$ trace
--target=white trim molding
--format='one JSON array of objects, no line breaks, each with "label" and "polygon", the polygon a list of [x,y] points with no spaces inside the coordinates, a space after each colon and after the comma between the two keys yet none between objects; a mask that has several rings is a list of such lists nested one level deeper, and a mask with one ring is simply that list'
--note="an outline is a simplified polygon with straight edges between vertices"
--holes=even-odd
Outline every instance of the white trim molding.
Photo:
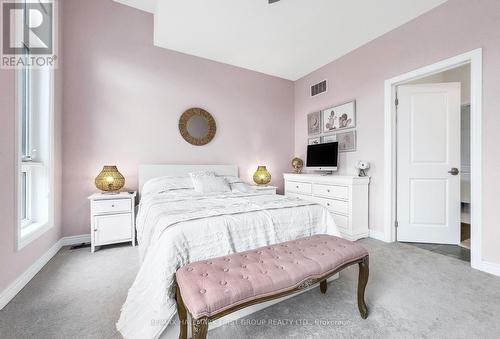
[{"label": "white trim molding", "polygon": [[369,236],[370,238],[386,242],[388,242],[385,236],[385,233],[383,232],[371,229],[369,231]]},{"label": "white trim molding", "polygon": [[83,235],[74,236],[66,237],[62,238],[62,246],[69,246],[83,244],[92,242],[91,241],[91,235],[89,234],[85,234]]},{"label": "white trim molding", "polygon": [[471,266],[476,269],[482,270],[489,265],[483,265],[482,256],[482,48],[474,50],[398,76],[385,81],[385,131],[384,152],[385,156],[384,165],[384,239],[388,242],[396,241],[396,230],[395,226],[396,214],[396,112],[394,103],[396,87],[402,84],[461,66],[467,64],[471,64]]},{"label": "white trim molding", "polygon": [[480,270],[493,275],[498,276],[500,277],[500,264],[484,261],[482,261]]},{"label": "white trim molding", "polygon": [[0,310],[4,308],[29,282],[33,278],[52,258],[62,247],[62,239],[57,242],[44,254],[37,260],[23,273],[3,291],[1,292],[0,297]]},{"label": "white trim molding", "polygon": [[0,294],[0,310],[4,308],[33,278],[59,251],[62,247],[67,246],[90,242],[90,234],[62,238],[58,241],[13,282],[4,290]]}]

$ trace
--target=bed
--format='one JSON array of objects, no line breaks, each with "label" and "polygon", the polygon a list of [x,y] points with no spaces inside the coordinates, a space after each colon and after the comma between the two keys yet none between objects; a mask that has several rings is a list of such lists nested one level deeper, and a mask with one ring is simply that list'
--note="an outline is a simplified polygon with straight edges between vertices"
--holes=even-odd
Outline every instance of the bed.
[{"label": "bed", "polygon": [[[194,165],[140,165],[139,170],[139,189],[141,199],[136,224],[141,266],[123,307],[117,327],[124,338],[158,338],[169,324],[177,322],[175,296],[175,273],[178,268],[189,263],[318,234],[340,235],[330,213],[322,206],[301,200],[287,198],[283,196],[262,194],[243,183],[238,177],[238,170],[237,166],[215,165],[206,166]],[[202,171],[211,171],[230,184],[230,191],[202,193],[196,192],[190,185],[189,173],[196,173]]]}]

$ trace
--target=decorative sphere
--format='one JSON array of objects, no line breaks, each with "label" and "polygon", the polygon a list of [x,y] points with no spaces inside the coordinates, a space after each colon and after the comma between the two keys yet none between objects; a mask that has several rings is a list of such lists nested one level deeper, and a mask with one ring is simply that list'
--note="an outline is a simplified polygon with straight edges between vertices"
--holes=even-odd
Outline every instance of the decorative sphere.
[{"label": "decorative sphere", "polygon": [[304,163],[302,159],[298,158],[294,158],[292,161],[292,166],[294,169],[295,173],[301,173],[302,169],[304,165]]}]

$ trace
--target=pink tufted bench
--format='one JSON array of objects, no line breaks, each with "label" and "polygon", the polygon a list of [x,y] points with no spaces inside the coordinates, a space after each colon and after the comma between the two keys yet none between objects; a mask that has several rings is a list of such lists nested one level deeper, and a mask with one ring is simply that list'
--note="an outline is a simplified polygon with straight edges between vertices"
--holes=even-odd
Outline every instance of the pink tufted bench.
[{"label": "pink tufted bench", "polygon": [[350,265],[359,264],[358,297],[358,307],[362,318],[366,319],[368,312],[364,299],[364,294],[369,274],[369,254],[362,246],[344,239],[328,235],[317,235],[309,237],[204,261],[189,264],[179,269],[176,274],[177,286],[176,298],[181,329],[180,338],[187,338],[187,311],[191,313],[193,338],[206,338],[209,322],[245,307],[288,295],[301,290],[319,282],[321,293],[327,293],[327,279]]}]

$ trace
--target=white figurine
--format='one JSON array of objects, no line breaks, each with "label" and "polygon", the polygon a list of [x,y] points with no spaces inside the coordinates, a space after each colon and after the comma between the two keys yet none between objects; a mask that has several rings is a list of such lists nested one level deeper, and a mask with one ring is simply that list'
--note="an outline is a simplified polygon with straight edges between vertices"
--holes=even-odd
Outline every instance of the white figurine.
[{"label": "white figurine", "polygon": [[358,162],[357,166],[356,166],[359,171],[359,177],[366,177],[366,173],[365,170],[367,170],[370,168],[370,164],[368,161],[364,161],[362,160]]}]

